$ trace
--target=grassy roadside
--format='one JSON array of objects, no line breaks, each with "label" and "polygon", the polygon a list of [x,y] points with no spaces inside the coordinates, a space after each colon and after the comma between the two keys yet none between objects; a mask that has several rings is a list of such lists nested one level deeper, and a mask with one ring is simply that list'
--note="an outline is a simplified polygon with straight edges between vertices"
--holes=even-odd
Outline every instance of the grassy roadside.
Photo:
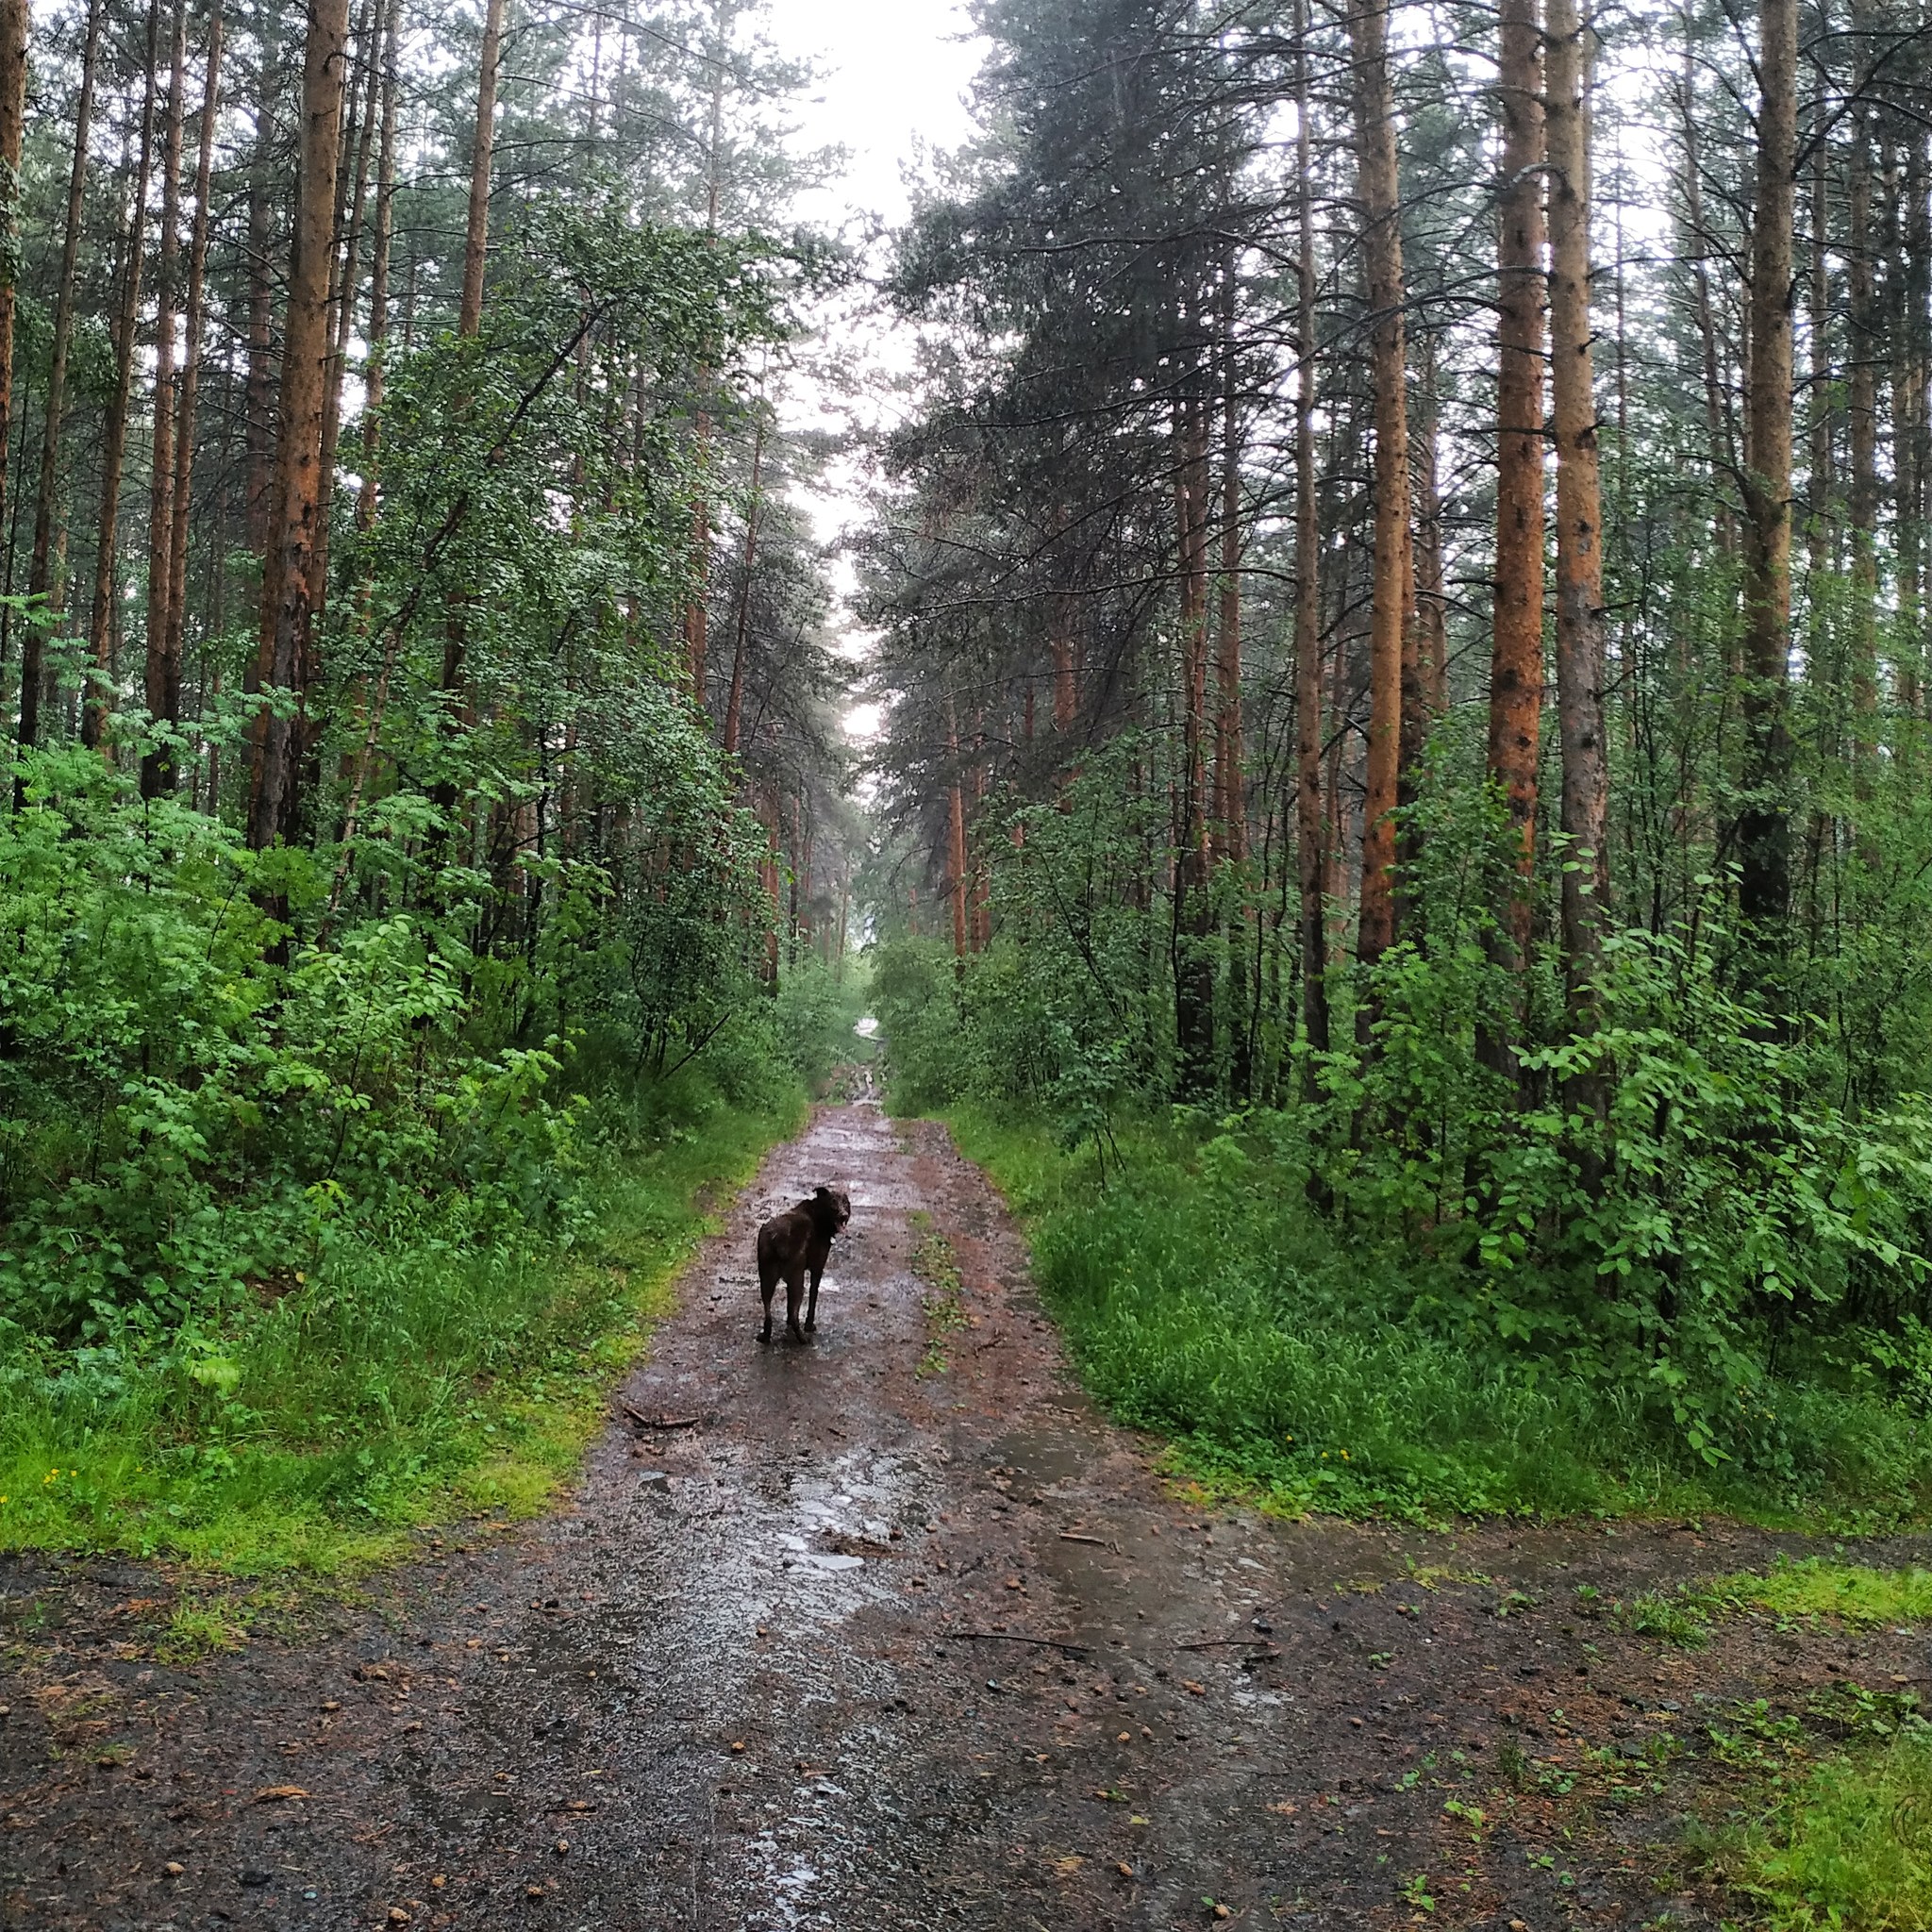
[{"label": "grassy roadside", "polygon": [[1841,1389],[1787,1383],[1756,1425],[1762,1454],[1706,1467],[1663,1438],[1654,1411],[1655,1391],[1564,1375],[1557,1366],[1460,1344],[1442,1324],[1411,1317],[1429,1287],[1406,1275],[1404,1257],[1349,1252],[1283,1192],[1285,1184],[1233,1137],[1191,1138],[1152,1123],[1121,1129],[1104,1190],[1092,1153],[1065,1153],[1047,1125],[959,1104],[943,1114],[963,1151],[991,1173],[1024,1226],[1038,1280],[1090,1389],[1117,1421],[1164,1435],[1174,1473],[1289,1515],[1318,1512],[1429,1522],[1479,1515],[1723,1511],[1764,1523],[1862,1532],[1923,1520],[1932,1492],[1932,1425],[1902,1405]]},{"label": "grassy roadside", "polygon": [[745,1106],[691,1075],[600,1141],[575,1224],[545,1234],[433,1224],[337,1248],[321,1265],[148,1360],[69,1360],[33,1378],[18,1367],[0,1402],[0,1548],[118,1552],[242,1578],[346,1579],[401,1553],[414,1529],[467,1513],[535,1514],[568,1478],[604,1415],[609,1383],[641,1349],[676,1271],[769,1145],[797,1130],[807,1108],[802,1085]]}]

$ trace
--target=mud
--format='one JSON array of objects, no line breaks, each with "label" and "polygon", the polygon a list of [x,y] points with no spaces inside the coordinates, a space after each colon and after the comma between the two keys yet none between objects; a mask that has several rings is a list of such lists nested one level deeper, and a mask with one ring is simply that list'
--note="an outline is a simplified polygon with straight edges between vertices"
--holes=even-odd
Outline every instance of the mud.
[{"label": "mud", "polygon": [[[1154,1445],[1106,1425],[1081,1395],[1028,1286],[1022,1244],[989,1187],[931,1124],[895,1125],[865,1100],[821,1109],[804,1137],[774,1154],[695,1265],[567,1506],[540,1524],[454,1531],[331,1624],[183,1670],[155,1660],[151,1627],[173,1586],[138,1565],[0,1562],[8,1675],[0,1689],[0,1924],[9,1928],[533,1926],[600,1932],[1108,1928],[1265,1924],[1713,1924],[1736,1908],[1689,1884],[1676,1853],[1686,1808],[1725,1797],[1707,1736],[1740,1699],[1795,1708],[1843,1681],[1924,1693],[1932,1666],[1923,1635],[1783,1631],[1740,1619],[1696,1654],[1619,1631],[1590,1600],[1764,1561],[1800,1542],[1716,1524],[1572,1525],[1436,1535],[1204,1510],[1157,1474]],[[827,1178],[848,1186],[855,1215],[824,1277],[816,1343],[759,1346],[750,1235],[760,1218]],[[915,1271],[939,1236],[958,1266],[958,1296]],[[1927,1557],[1923,1539],[1886,1547],[1889,1560]]]}]

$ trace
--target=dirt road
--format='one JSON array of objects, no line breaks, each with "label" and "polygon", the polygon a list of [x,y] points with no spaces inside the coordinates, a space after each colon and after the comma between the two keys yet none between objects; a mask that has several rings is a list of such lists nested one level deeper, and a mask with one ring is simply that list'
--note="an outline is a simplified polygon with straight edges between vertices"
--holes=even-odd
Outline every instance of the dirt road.
[{"label": "dirt road", "polygon": [[[898,1125],[866,1104],[822,1108],[802,1139],[774,1154],[698,1261],[624,1402],[665,1429],[613,1424],[566,1509],[518,1530],[455,1532],[332,1631],[173,1672],[130,1636],[124,1605],[166,1592],[136,1565],[8,1563],[0,1578],[13,1671],[0,1690],[0,1923],[8,1928],[504,1926],[650,1932],[1268,1925],[1516,1924],[1715,1924],[1715,1907],[1671,1874],[1690,1750],[1734,1699],[1796,1700],[1840,1679],[1924,1687],[1924,1641],[1737,1630],[1696,1657],[1616,1630],[1583,1597],[1767,1559],[1771,1538],[1691,1525],[1491,1529],[1453,1537],[1203,1513],[1152,1473],[1151,1446],[1103,1424],[1078,1392],[1028,1289],[1021,1243],[989,1188],[932,1124]],[[828,1177],[849,1187],[855,1216],[825,1279],[816,1345],[758,1347],[749,1236],[760,1217]]]}]

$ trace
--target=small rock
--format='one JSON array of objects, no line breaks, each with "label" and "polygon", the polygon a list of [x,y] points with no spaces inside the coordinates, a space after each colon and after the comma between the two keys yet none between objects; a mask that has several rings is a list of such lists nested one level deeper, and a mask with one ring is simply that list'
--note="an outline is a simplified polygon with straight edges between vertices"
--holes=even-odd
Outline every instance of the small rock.
[{"label": "small rock", "polygon": [[163,1868],[168,1876],[176,1877],[184,1875],[186,1871],[185,1865],[178,1861],[170,1860]]},{"label": "small rock", "polygon": [[439,1874],[432,1876],[430,1883],[432,1889],[441,1889],[445,1886],[446,1880],[445,1874]]},{"label": "small rock", "polygon": [[272,1883],[272,1874],[266,1872],[254,1869],[244,1868],[239,1874],[239,1883],[245,1888],[255,1889],[266,1887]]},{"label": "small rock", "polygon": [[401,1907],[391,1907],[388,1913],[388,1923],[393,1925],[407,1925],[412,1923],[410,1914]]},{"label": "small rock", "polygon": [[558,1856],[566,1855],[570,1849],[569,1841],[563,1838],[558,1838],[554,1843],[554,1852]]},{"label": "small rock", "polygon": [[541,1900],[545,1894],[545,1890],[541,1885],[532,1884],[525,1886],[525,1898],[532,1900]]},{"label": "small rock", "polygon": [[326,1713],[338,1712],[341,1707],[340,1701],[336,1700],[324,1701],[320,1708]]},{"label": "small rock", "polygon": [[733,1740],[730,1746],[731,1751],[735,1754],[742,1754],[748,1748],[743,1740]]}]

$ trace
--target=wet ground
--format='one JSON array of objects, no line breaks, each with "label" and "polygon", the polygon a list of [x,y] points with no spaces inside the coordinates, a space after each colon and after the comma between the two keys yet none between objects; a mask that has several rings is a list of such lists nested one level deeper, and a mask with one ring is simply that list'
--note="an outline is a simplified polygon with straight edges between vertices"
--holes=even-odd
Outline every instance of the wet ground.
[{"label": "wet ground", "polygon": [[[1620,1629],[1602,1606],[1662,1583],[1763,1563],[1798,1541],[1715,1524],[1574,1525],[1437,1535],[1205,1511],[1154,1472],[1155,1446],[1105,1425],[1078,1392],[1028,1287],[1021,1241],[988,1186],[931,1124],[896,1124],[865,1101],[822,1108],[802,1139],[774,1154],[692,1270],[567,1507],[537,1524],[455,1530],[329,1626],[185,1669],[156,1661],[151,1629],[173,1587],[137,1565],[0,1561],[8,1674],[0,1681],[0,1925],[11,1928],[526,1926],[600,1932],[891,1932],[1256,1926],[1714,1924],[1736,1907],[1697,1889],[1678,1854],[1684,1811],[1748,1790],[1749,1764],[1708,1741],[1740,1707],[1819,1709],[1848,1681],[1889,1694],[1928,1688],[1924,1634],[1789,1632],[1738,1619],[1694,1654]],[[849,1188],[855,1215],[825,1276],[815,1344],[758,1346],[750,1238],[759,1218],[828,1178]],[[1924,1539],[1881,1553],[1924,1560]]]}]

